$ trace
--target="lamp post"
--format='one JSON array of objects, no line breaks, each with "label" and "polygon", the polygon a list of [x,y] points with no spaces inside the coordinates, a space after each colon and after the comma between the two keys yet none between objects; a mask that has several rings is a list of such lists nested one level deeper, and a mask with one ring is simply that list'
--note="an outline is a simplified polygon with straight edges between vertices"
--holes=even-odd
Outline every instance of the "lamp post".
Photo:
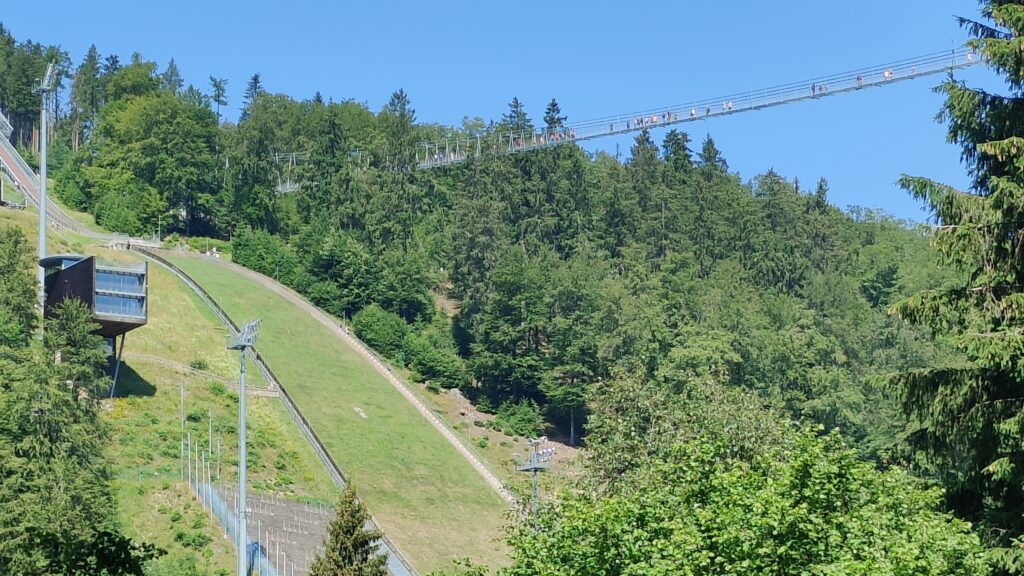
[{"label": "lamp post", "polygon": [[517,471],[522,472],[530,472],[533,476],[533,499],[532,506],[533,514],[535,517],[539,509],[538,478],[539,471],[547,471],[550,467],[550,462],[554,453],[554,448],[543,449],[540,447],[547,442],[546,436],[534,439],[528,439],[527,442],[532,451],[528,460],[517,467]]},{"label": "lamp post", "polygon": [[[40,261],[46,256],[47,218],[47,174],[48,100],[50,94],[53,90],[56,79],[56,68],[52,62],[47,65],[44,77],[33,92],[40,94],[40,156],[39,179],[39,216],[38,249]],[[38,270],[40,307],[45,308],[45,271],[40,264]]]},{"label": "lamp post", "polygon": [[239,429],[239,475],[238,520],[238,540],[237,544],[238,560],[238,576],[246,576],[247,572],[248,546],[246,531],[247,514],[246,505],[247,452],[246,441],[246,355],[248,350],[254,347],[255,340],[259,330],[260,321],[256,320],[245,324],[235,341],[230,344],[227,348],[240,351]]}]

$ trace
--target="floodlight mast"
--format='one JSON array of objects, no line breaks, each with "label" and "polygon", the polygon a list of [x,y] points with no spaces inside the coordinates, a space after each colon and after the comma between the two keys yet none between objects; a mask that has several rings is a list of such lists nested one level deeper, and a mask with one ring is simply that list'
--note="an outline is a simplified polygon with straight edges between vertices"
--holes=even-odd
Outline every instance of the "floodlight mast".
[{"label": "floodlight mast", "polygon": [[[48,102],[49,96],[53,91],[58,71],[52,62],[47,65],[44,77],[34,91],[40,95],[40,156],[39,179],[39,216],[38,249],[40,261],[46,257],[47,220],[47,170]],[[40,264],[38,271],[40,308],[45,309],[45,271]]]},{"label": "floodlight mast", "polygon": [[237,544],[238,560],[238,576],[247,576],[248,544],[246,533],[247,525],[247,513],[246,494],[247,472],[246,421],[246,355],[248,350],[254,347],[255,341],[260,325],[261,320],[254,320],[244,325],[235,341],[228,345],[228,349],[240,351],[239,431],[239,487],[238,510],[238,540]]},{"label": "floodlight mast", "polygon": [[539,472],[550,469],[550,462],[554,453],[554,448],[550,448],[541,450],[541,446],[547,442],[547,437],[545,436],[539,438],[527,440],[528,445],[533,449],[528,460],[516,469],[521,472],[531,472],[533,476],[533,496],[532,507],[534,518],[539,510],[539,483],[538,476]]}]

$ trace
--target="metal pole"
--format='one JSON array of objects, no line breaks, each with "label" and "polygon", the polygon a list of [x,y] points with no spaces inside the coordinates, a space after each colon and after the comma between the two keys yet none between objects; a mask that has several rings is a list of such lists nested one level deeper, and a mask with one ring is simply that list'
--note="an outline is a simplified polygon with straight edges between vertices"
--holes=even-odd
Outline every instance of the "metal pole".
[{"label": "metal pole", "polygon": [[539,507],[538,486],[538,470],[533,470],[533,515],[536,522],[536,516],[538,512]]},{"label": "metal pole", "polygon": [[244,346],[241,351],[240,374],[239,421],[239,496],[238,519],[239,530],[238,539],[238,576],[246,576],[246,559],[247,555],[246,526],[247,517],[246,510],[246,476],[247,470],[246,453],[246,350]]},{"label": "metal pole", "polygon": [[[47,174],[47,104],[48,90],[41,89],[40,132],[39,204],[38,250],[40,259],[45,258],[47,251],[46,247],[47,231]],[[45,310],[45,290],[44,286],[45,270],[39,265],[38,272],[40,306]]]},{"label": "metal pole", "polygon": [[191,478],[192,480],[191,472],[192,468],[191,457],[192,454],[191,449],[191,434],[192,433],[188,432],[188,439],[187,446],[188,456],[187,460],[188,468],[188,477],[189,485],[191,488]]}]

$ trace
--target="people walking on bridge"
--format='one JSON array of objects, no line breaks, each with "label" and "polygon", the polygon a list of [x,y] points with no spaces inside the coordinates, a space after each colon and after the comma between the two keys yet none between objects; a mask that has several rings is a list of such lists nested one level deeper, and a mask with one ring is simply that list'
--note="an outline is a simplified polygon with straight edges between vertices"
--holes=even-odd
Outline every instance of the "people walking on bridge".
[{"label": "people walking on bridge", "polygon": [[858,75],[856,79],[858,88],[862,87],[864,83],[863,76],[858,74]]},{"label": "people walking on bridge", "polygon": [[815,83],[812,83],[810,87],[812,96],[815,96],[817,87]]}]

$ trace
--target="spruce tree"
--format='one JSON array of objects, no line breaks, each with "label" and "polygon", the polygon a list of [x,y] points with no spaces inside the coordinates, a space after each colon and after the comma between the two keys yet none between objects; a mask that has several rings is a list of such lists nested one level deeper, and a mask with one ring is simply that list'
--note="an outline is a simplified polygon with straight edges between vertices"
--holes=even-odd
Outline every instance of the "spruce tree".
[{"label": "spruce tree", "polygon": [[1024,64],[1019,49],[1024,26],[1024,3],[989,0],[981,3],[986,23],[960,19],[974,37],[968,45],[1007,80],[1008,94],[1002,95],[971,88],[951,77],[940,89],[947,96],[940,118],[949,123],[949,140],[962,146],[962,158],[972,179],[972,190],[966,193],[924,178],[903,176],[901,186],[930,207],[939,224],[933,238],[943,264],[957,271],[959,280],[954,285],[922,292],[896,305],[893,310],[906,321],[927,327],[961,352],[959,361],[901,374],[894,379],[902,396],[903,407],[915,425],[909,440],[926,458],[932,472],[945,480],[948,501],[959,515],[981,524],[981,532],[993,549],[992,557],[1003,573],[1018,573],[1024,562],[1024,382],[1024,246],[1021,241],[1024,232]]},{"label": "spruce tree", "polygon": [[310,576],[387,576],[387,556],[379,551],[379,542],[383,534],[379,530],[365,528],[370,517],[366,509],[356,498],[354,489],[349,484],[339,498],[337,516],[330,524],[328,538],[325,543],[323,553],[314,560],[310,570]]},{"label": "spruce tree", "polygon": [[550,129],[557,129],[563,126],[567,118],[561,115],[561,110],[555,98],[552,98],[547,106],[544,117],[545,124]]},{"label": "spruce tree", "polygon": [[524,104],[515,96],[508,105],[510,111],[504,115],[502,119],[503,123],[511,130],[517,132],[524,132],[532,130],[532,124],[525,110]]},{"label": "spruce tree", "polygon": [[216,112],[218,124],[221,122],[220,106],[227,106],[226,87],[229,80],[210,76],[209,78],[211,87],[212,89],[211,100],[216,106]]},{"label": "spruce tree", "polygon": [[244,95],[244,99],[241,117],[242,120],[248,118],[249,112],[257,97],[265,91],[262,82],[261,75],[257,71],[248,81]]}]

